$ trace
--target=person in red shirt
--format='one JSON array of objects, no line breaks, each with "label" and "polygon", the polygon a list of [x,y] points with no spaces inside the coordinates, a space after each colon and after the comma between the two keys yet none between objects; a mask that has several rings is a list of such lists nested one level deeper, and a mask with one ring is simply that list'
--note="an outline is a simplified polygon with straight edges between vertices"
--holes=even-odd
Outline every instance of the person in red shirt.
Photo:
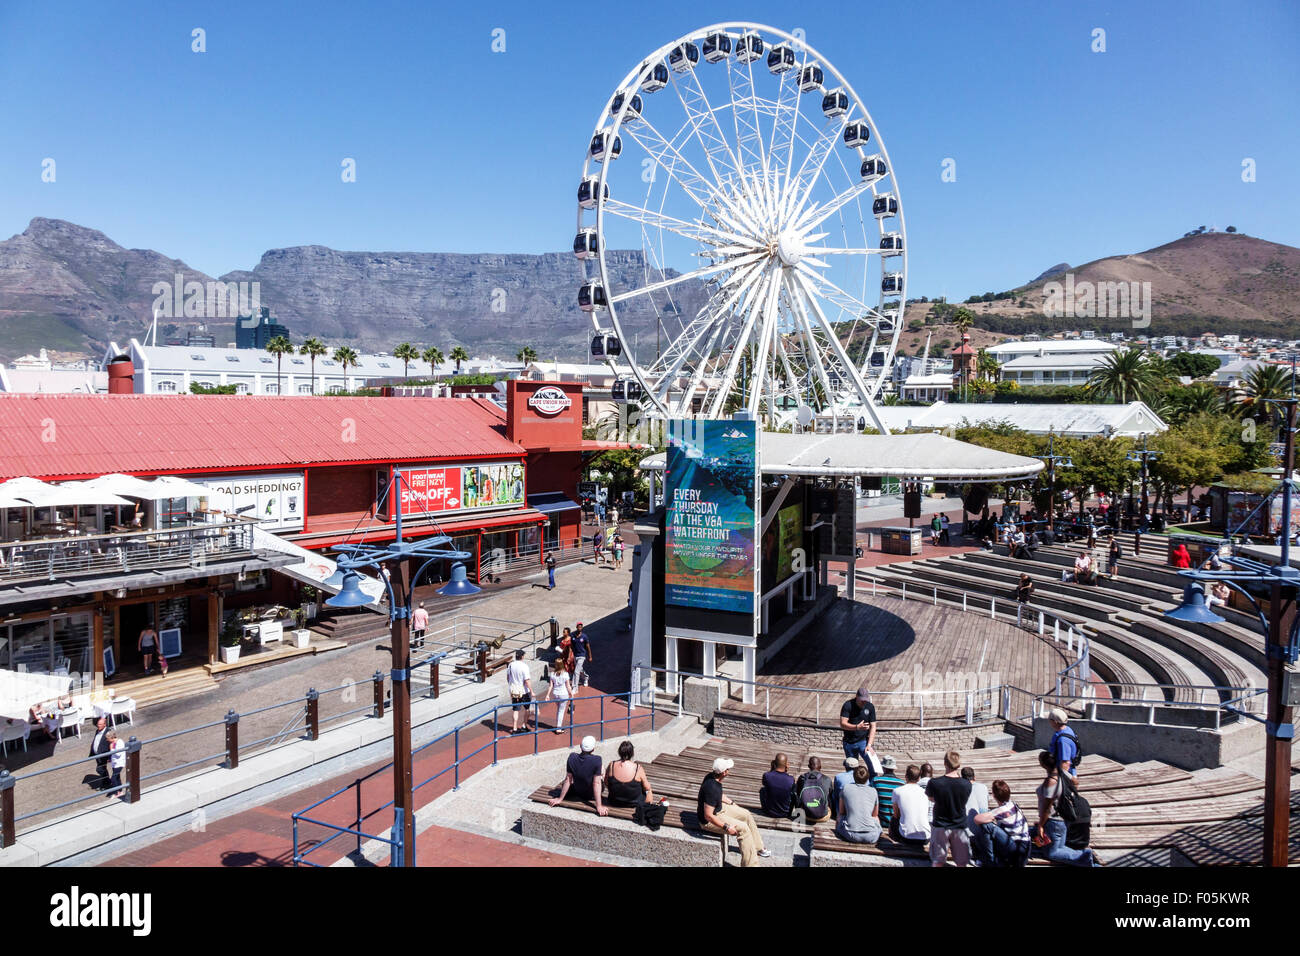
[{"label": "person in red shirt", "polygon": [[1180,543],[1172,551],[1172,556],[1174,567],[1178,569],[1189,569],[1191,565],[1191,560],[1189,552],[1184,544]]}]

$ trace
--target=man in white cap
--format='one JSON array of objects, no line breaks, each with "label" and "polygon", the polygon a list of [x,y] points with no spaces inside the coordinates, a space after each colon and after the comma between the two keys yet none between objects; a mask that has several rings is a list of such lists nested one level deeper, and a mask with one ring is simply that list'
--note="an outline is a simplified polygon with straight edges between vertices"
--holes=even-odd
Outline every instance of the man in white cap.
[{"label": "man in white cap", "polygon": [[581,801],[594,800],[598,815],[605,816],[609,813],[602,801],[602,759],[594,753],[596,742],[593,736],[588,735],[581,740],[580,753],[570,754],[566,763],[566,777],[561,785],[558,797],[548,800],[549,805],[554,807],[572,793],[572,798]]},{"label": "man in white cap", "polygon": [[714,762],[711,772],[705,777],[700,787],[697,804],[697,812],[701,827],[707,832],[718,833],[724,832],[737,838],[742,856],[742,865],[746,867],[756,866],[758,858],[769,858],[772,852],[765,848],[754,818],[748,810],[738,806],[724,794],[722,783],[734,765],[734,760],[719,756]]},{"label": "man in white cap", "polygon": [[1054,732],[1049,747],[1050,752],[1055,759],[1060,772],[1068,774],[1073,782],[1077,783],[1077,765],[1079,761],[1079,741],[1073,730],[1068,727],[1068,713],[1057,706],[1051,709],[1048,716],[1049,722]]}]

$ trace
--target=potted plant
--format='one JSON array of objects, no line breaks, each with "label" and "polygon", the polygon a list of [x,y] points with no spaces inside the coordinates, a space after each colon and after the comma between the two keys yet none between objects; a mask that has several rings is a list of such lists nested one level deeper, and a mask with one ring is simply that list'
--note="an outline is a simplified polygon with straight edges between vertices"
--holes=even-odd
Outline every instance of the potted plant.
[{"label": "potted plant", "polygon": [[297,626],[294,632],[294,636],[295,646],[299,648],[307,648],[310,644],[310,639],[311,631],[305,627],[308,619],[307,606],[305,605],[294,613],[295,621]]},{"label": "potted plant", "polygon": [[236,616],[226,623],[220,638],[220,658],[223,663],[233,663],[239,659],[243,625],[240,617]]},{"label": "potted plant", "polygon": [[310,585],[304,585],[301,590],[303,600],[302,607],[304,614],[304,622],[315,620],[318,610],[317,600],[318,594],[318,589]]}]

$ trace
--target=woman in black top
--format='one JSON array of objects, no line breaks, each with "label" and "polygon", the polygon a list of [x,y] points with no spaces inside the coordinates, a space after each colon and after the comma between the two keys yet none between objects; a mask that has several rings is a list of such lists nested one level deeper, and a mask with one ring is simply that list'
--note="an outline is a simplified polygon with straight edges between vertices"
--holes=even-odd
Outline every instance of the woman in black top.
[{"label": "woman in black top", "polygon": [[619,759],[610,763],[607,769],[606,780],[609,804],[619,806],[634,806],[643,799],[647,802],[653,802],[653,794],[644,769],[633,760],[634,748],[630,741],[625,741],[620,744],[618,751]]}]

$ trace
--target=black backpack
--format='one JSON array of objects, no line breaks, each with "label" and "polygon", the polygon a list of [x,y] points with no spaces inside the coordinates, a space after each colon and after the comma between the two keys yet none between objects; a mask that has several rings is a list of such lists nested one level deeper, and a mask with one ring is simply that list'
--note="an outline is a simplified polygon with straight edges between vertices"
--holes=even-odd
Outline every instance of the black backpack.
[{"label": "black backpack", "polygon": [[808,817],[814,819],[821,819],[829,813],[830,809],[825,777],[821,772],[811,771],[805,775],[802,787],[799,794],[799,803]]},{"label": "black backpack", "polygon": [[[1057,811],[1059,816],[1067,825],[1067,830],[1071,830],[1077,825],[1089,825],[1091,818],[1091,810],[1089,802],[1078,792],[1077,787],[1067,774],[1061,773],[1059,779],[1062,791],[1057,803]],[[1069,836],[1067,832],[1067,845],[1069,845]]]}]

